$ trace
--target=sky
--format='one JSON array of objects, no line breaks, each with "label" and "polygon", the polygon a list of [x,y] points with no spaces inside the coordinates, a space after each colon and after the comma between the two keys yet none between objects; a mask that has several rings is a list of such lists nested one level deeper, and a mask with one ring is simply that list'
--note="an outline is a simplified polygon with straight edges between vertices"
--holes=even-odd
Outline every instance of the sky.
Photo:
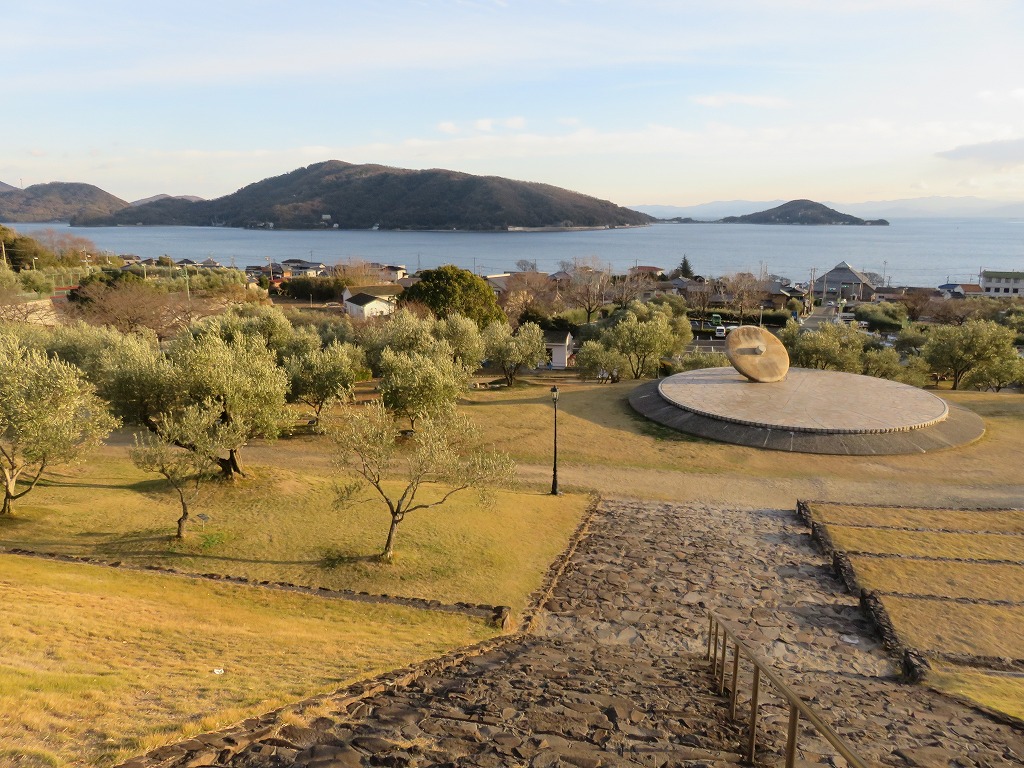
[{"label": "sky", "polygon": [[415,168],[438,168],[549,183],[626,205],[687,205],[719,200],[810,199],[851,202],[937,196],[973,196],[1002,201],[1024,201],[1024,3],[1019,0],[663,0],[288,0],[183,0],[173,3],[1,0],[0,83],[6,108],[0,126],[0,180],[17,187],[52,181],[87,182],[129,201],[161,193],[216,198],[256,181],[327,159]]}]

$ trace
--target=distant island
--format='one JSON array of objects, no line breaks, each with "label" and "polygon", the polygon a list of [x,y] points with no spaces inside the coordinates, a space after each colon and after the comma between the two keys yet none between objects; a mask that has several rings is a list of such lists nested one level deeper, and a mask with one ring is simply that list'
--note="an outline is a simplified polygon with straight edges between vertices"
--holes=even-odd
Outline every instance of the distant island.
[{"label": "distant island", "polygon": [[867,220],[839,212],[820,203],[803,199],[788,202],[767,210],[740,216],[729,216],[711,221],[701,221],[688,217],[675,217],[663,220],[675,223],[711,223],[781,225],[836,225],[859,226],[888,226],[889,222],[884,219]]},{"label": "distant island", "polygon": [[375,229],[394,230],[551,231],[648,225],[656,218],[609,202],[550,185],[436,169],[417,171],[377,165],[356,165],[331,159],[254,183],[216,200],[161,196],[131,204],[85,184],[49,184],[0,193],[0,221],[69,221],[74,226],[170,225],[187,226],[220,226],[272,229]]}]

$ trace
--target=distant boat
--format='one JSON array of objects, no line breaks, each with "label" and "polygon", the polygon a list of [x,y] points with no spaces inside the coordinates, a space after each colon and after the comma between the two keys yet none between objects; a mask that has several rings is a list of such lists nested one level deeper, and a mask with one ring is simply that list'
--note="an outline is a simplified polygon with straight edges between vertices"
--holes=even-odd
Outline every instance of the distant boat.
[{"label": "distant boat", "polygon": [[370,227],[371,231],[377,231],[380,229],[380,225],[381,224],[377,223]]}]

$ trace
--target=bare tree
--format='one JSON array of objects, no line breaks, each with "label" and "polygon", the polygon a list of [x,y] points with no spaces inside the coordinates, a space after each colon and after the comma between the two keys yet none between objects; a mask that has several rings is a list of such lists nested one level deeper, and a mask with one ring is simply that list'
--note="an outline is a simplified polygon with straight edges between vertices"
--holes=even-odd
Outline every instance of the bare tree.
[{"label": "bare tree", "polygon": [[739,323],[742,324],[746,314],[759,307],[765,296],[767,287],[765,281],[748,272],[740,272],[725,278],[726,288],[730,298],[730,305],[737,313],[739,317]]},{"label": "bare tree", "polygon": [[[608,300],[608,294],[611,278],[610,269],[593,257],[588,259],[576,260],[569,265],[563,264],[563,270],[571,274],[568,284],[564,290],[563,297],[566,304],[583,310],[586,314],[586,322],[590,323],[593,317]],[[567,265],[571,269],[564,269]]]}]

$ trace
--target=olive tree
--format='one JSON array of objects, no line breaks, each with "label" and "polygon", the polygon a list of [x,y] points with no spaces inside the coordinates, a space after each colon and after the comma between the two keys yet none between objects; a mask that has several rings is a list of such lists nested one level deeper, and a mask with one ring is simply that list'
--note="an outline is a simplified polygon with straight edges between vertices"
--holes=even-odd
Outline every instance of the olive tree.
[{"label": "olive tree", "polygon": [[[440,507],[455,495],[468,489],[511,484],[514,474],[514,464],[508,456],[481,446],[479,431],[469,419],[450,406],[421,417],[419,429],[408,439],[399,427],[398,417],[380,401],[372,401],[333,432],[339,449],[338,463],[355,474],[355,480],[339,489],[338,503],[343,506],[354,502],[367,485],[384,504],[390,514],[390,526],[380,559],[389,563],[393,558],[397,529],[406,516],[414,512]],[[439,487],[423,488],[428,483]]]},{"label": "olive tree", "polygon": [[603,383],[609,382],[613,383],[618,382],[622,372],[628,365],[626,358],[620,352],[610,349],[597,340],[585,341],[576,353],[576,370],[582,380],[595,379]]},{"label": "olive tree", "polygon": [[360,348],[348,343],[333,342],[324,349],[316,349],[305,354],[290,357],[285,361],[290,380],[289,399],[293,402],[303,403],[313,409],[313,426],[319,428],[322,410],[334,404],[352,399],[354,385],[369,378],[369,372],[366,367],[364,353]]},{"label": "olive tree", "polygon": [[136,466],[143,470],[160,474],[178,497],[181,513],[177,521],[175,538],[183,540],[189,515],[189,508],[198,498],[202,481],[216,471],[216,464],[213,458],[224,445],[233,442],[229,427],[220,421],[220,408],[212,403],[188,406],[176,414],[162,415],[157,421],[155,431],[137,434],[130,455]]},{"label": "olive tree", "polygon": [[13,502],[31,492],[48,466],[73,462],[98,446],[117,424],[106,405],[95,393],[95,389],[74,366],[48,357],[38,350],[26,350],[14,338],[0,336],[0,470],[3,474],[4,496],[0,516],[11,515]]},{"label": "olive tree", "polygon": [[467,389],[468,378],[464,368],[454,362],[450,346],[446,342],[436,341],[428,352],[395,352],[389,349],[383,351],[380,364],[381,375],[379,385],[383,405],[397,416],[407,418],[412,428],[416,427],[417,420],[425,415],[454,404],[459,395]]},{"label": "olive tree", "polygon": [[966,376],[976,369],[992,365],[1002,360],[1016,359],[1017,353],[1013,346],[1015,335],[1011,329],[988,320],[970,320],[959,326],[936,326],[930,330],[928,341],[924,344],[921,354],[935,374],[952,375],[952,389],[958,389]]},{"label": "olive tree", "polygon": [[483,336],[487,358],[501,369],[506,381],[509,386],[513,385],[520,371],[524,368],[536,368],[545,360],[547,355],[543,332],[537,324],[528,322],[521,325],[513,332],[510,326],[505,323],[493,323],[485,329]]},{"label": "olive tree", "polygon": [[652,375],[661,356],[672,352],[677,346],[677,338],[667,317],[662,313],[652,313],[650,320],[641,321],[634,312],[627,311],[621,320],[602,334],[601,341],[607,347],[620,353],[626,360],[633,378],[638,379],[648,375]]}]

